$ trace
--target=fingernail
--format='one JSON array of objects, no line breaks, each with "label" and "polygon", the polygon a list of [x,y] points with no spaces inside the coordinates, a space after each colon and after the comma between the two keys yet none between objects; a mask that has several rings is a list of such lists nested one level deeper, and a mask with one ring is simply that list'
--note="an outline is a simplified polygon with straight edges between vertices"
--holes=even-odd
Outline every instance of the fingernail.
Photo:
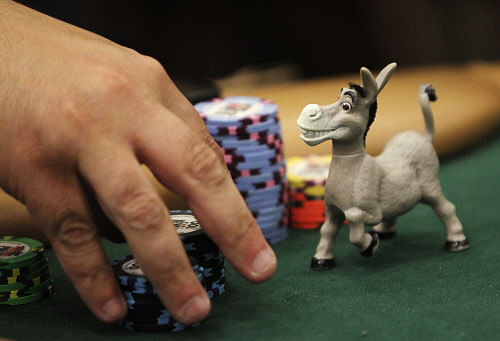
[{"label": "fingernail", "polygon": [[198,322],[205,318],[209,312],[210,308],[210,301],[208,297],[203,295],[199,295],[192,298],[185,304],[181,311],[181,315],[185,318],[187,324]]},{"label": "fingernail", "polygon": [[115,320],[121,317],[125,309],[125,303],[122,299],[118,298],[114,298],[110,300],[102,307],[102,311],[106,319],[112,321],[110,320]]},{"label": "fingernail", "polygon": [[258,276],[259,275],[267,272],[270,268],[275,266],[275,258],[274,254],[270,248],[266,248],[262,250],[261,250],[255,258],[252,265],[252,272],[254,276]]}]

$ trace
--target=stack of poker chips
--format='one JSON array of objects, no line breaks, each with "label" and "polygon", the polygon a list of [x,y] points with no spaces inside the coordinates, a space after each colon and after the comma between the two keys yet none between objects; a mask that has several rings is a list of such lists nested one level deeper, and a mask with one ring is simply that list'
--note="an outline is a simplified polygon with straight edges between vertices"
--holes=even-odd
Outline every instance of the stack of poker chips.
[{"label": "stack of poker chips", "polygon": [[43,244],[36,240],[28,238],[0,237],[0,305],[19,305],[37,302],[50,295],[53,288],[53,283],[50,277],[47,258]]},{"label": "stack of poker chips", "polygon": [[292,157],[287,160],[287,173],[289,185],[289,226],[302,229],[315,229],[321,226],[325,219],[324,197],[326,180],[327,180],[331,158],[331,156],[318,156],[313,155],[306,157]]},{"label": "stack of poker chips", "polygon": [[[154,332],[166,331],[171,332],[183,330],[187,327],[175,320],[161,302],[152,284],[145,276],[133,256],[129,255],[113,261],[113,269],[127,303],[128,309],[127,317],[118,323],[125,328],[133,331]],[[195,273],[211,299],[221,295],[225,292],[226,288],[224,257],[217,247],[204,232],[200,225],[190,211],[170,211],[171,217]]]},{"label": "stack of poker chips", "polygon": [[224,154],[225,162],[237,187],[257,221],[269,243],[274,244],[287,238],[289,231],[287,225],[287,191],[286,166],[283,156],[283,150],[282,137],[277,105],[273,102],[256,97],[242,96],[234,96],[197,103],[195,107],[204,121],[211,135],[220,146]]}]

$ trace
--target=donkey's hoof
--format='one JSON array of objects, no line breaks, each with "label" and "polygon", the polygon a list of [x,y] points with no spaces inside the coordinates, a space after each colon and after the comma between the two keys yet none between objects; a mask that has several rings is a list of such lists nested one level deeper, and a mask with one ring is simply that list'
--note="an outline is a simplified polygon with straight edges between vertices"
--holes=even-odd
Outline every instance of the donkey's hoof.
[{"label": "donkey's hoof", "polygon": [[383,231],[381,232],[373,230],[372,232],[376,233],[378,236],[379,240],[388,240],[394,238],[396,235],[396,230],[390,231]]},{"label": "donkey's hoof", "polygon": [[467,238],[466,239],[459,241],[446,241],[444,247],[446,251],[451,252],[456,252],[466,250],[470,248],[470,244]]},{"label": "donkey's hoof", "polygon": [[369,257],[373,255],[377,248],[378,248],[379,242],[378,234],[377,233],[373,231],[369,231],[368,233],[371,234],[372,238],[372,240],[369,246],[364,251],[360,252],[361,255],[365,257]]},{"label": "donkey's hoof", "polygon": [[315,257],[313,257],[311,261],[311,267],[313,270],[322,271],[330,270],[335,267],[335,262],[333,258],[329,259],[319,259]]}]

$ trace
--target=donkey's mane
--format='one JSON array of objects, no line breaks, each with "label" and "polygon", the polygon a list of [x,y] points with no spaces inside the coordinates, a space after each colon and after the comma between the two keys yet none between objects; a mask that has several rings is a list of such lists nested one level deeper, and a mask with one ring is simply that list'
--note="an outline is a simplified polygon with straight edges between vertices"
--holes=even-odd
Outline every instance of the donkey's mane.
[{"label": "donkey's mane", "polygon": [[[375,118],[378,105],[377,104],[377,100],[375,100],[370,106],[369,111],[369,115],[366,130],[365,130],[363,138],[364,144],[366,144],[366,136],[370,127],[372,124]],[[352,89],[358,93],[361,97],[365,97],[365,92],[362,86],[358,84],[351,82],[349,82],[349,88]]]}]

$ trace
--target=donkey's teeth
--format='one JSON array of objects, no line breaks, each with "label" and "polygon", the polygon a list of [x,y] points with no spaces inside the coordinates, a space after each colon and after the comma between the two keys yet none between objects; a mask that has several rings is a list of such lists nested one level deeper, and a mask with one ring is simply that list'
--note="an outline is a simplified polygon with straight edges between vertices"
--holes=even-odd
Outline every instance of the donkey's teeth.
[{"label": "donkey's teeth", "polygon": [[307,130],[301,129],[301,132],[304,137],[309,138],[315,138],[320,137],[325,134],[325,131],[317,131]]}]

